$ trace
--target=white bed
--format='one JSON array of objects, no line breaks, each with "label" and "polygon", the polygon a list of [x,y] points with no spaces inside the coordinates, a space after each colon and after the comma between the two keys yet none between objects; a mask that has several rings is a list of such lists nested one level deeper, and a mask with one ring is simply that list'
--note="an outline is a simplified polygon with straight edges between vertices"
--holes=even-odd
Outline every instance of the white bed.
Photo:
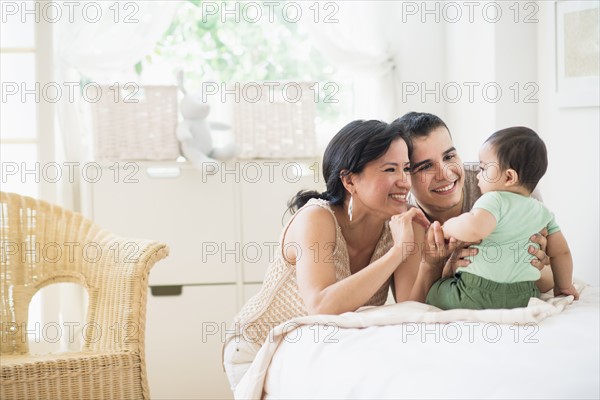
[{"label": "white bed", "polygon": [[533,299],[527,308],[511,310],[459,310],[443,311],[418,303],[411,302],[367,309],[338,316],[320,316],[299,318],[275,329],[272,337],[261,349],[256,360],[236,390],[236,398],[408,398],[517,398],[600,399],[599,290],[595,287],[579,285],[581,296],[580,301],[572,302],[572,297]]}]

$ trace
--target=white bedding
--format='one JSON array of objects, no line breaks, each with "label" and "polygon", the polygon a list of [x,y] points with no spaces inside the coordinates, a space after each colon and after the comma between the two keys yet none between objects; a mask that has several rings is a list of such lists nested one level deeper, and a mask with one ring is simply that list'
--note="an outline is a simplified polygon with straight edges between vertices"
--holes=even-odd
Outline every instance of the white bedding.
[{"label": "white bedding", "polygon": [[273,335],[262,348],[251,368],[235,390],[236,398],[353,398],[585,398],[596,399],[600,397],[599,288],[580,285],[581,299],[573,303],[571,297],[532,299],[528,307],[514,310],[457,310],[443,311],[419,303],[409,302],[362,310],[337,316],[315,316],[299,318],[275,328]]}]

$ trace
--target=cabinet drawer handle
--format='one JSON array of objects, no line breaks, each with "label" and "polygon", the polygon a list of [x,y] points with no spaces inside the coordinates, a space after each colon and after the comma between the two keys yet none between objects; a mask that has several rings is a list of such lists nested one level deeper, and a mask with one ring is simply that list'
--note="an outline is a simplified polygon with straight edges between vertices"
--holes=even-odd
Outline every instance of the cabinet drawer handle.
[{"label": "cabinet drawer handle", "polygon": [[157,179],[165,178],[169,179],[170,178],[176,178],[181,175],[181,171],[179,167],[148,167],[146,170],[147,175],[151,178],[159,178]]},{"label": "cabinet drawer handle", "polygon": [[152,286],[150,287],[151,291],[152,296],[178,296],[182,294],[182,285],[172,285],[170,286]]}]

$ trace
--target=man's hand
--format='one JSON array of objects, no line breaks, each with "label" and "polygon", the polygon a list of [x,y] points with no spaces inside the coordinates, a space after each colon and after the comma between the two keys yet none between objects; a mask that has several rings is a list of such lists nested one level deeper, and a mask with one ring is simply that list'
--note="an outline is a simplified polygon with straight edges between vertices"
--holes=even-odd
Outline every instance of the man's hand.
[{"label": "man's hand", "polygon": [[535,234],[529,239],[533,242],[538,244],[541,247],[538,249],[534,246],[529,246],[528,252],[535,257],[530,263],[539,270],[543,270],[544,266],[550,264],[550,259],[546,253],[548,231],[545,227],[543,230]]}]

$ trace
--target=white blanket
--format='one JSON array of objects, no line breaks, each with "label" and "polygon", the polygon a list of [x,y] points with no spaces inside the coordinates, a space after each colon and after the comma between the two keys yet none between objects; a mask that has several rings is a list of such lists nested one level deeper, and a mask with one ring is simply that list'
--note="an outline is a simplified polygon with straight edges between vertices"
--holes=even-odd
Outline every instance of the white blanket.
[{"label": "white blanket", "polygon": [[[531,299],[528,307],[509,310],[441,310],[421,303],[413,302],[366,308],[337,316],[321,315],[296,318],[275,328],[235,392],[236,399],[257,399],[263,396],[277,398],[329,397],[344,398],[373,398],[458,397],[462,398],[493,397],[548,397],[550,391],[558,398],[568,393],[543,388],[538,381],[529,379],[532,375],[539,376],[540,367],[536,363],[541,355],[558,354],[563,344],[576,340],[578,348],[587,345],[586,353],[592,356],[585,364],[586,371],[579,375],[580,384],[571,397],[598,396],[598,289],[579,285],[581,299],[569,308],[583,309],[573,321],[565,320],[549,325],[545,319],[560,313],[573,302],[572,296],[555,298],[545,295],[541,299]],[[563,358],[549,357],[548,362],[556,362],[560,368],[580,370],[577,366],[583,360],[570,358],[567,352]],[[551,364],[542,367],[544,376],[553,370]],[[596,371],[595,393],[589,376]],[[513,390],[504,390],[503,382]]]}]

